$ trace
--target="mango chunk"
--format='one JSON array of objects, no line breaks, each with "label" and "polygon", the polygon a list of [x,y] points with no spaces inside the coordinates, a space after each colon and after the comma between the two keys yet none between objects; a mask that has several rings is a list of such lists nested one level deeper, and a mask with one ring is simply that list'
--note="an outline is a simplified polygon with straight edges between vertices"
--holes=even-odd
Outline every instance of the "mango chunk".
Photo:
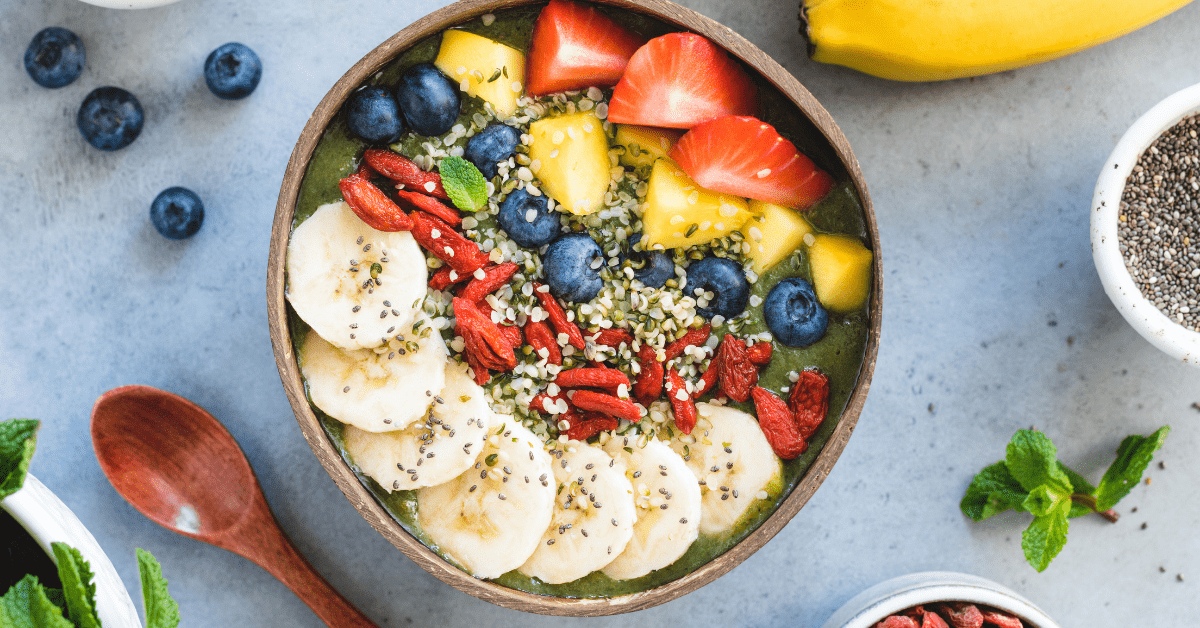
[{"label": "mango chunk", "polygon": [[772,268],[800,246],[806,234],[815,233],[812,227],[796,210],[764,201],[749,200],[749,210],[754,216],[739,229],[751,247],[748,255],[753,261],[752,271],[760,274]]},{"label": "mango chunk", "polygon": [[609,189],[611,176],[607,137],[601,120],[591,111],[540,119],[530,124],[529,132],[534,139],[528,150],[532,161],[531,170],[541,182],[543,190],[561,206],[560,211],[583,215],[592,213],[602,208],[605,194]]},{"label": "mango chunk", "polygon": [[737,230],[751,217],[746,199],[701,188],[670,159],[659,159],[654,165],[649,180],[643,221],[644,245],[647,249],[659,243],[666,249],[691,246],[708,242]]},{"label": "mango chunk", "polygon": [[682,130],[624,124],[620,124],[616,126],[615,142],[625,148],[625,153],[621,155],[620,160],[621,165],[633,168],[644,167],[651,167],[657,159],[666,157],[668,152],[683,134]]},{"label": "mango chunk", "polygon": [[525,75],[525,55],[519,51],[482,36],[459,30],[448,30],[443,33],[440,49],[434,63],[436,67],[461,86],[465,84],[467,93],[489,102],[500,117],[505,118],[512,116],[517,110],[517,100],[523,95]]},{"label": "mango chunk", "polygon": [[815,291],[819,301],[828,310],[839,312],[850,312],[861,308],[867,299],[871,282],[872,253],[856,238],[843,235],[816,234],[808,250],[810,268]]}]

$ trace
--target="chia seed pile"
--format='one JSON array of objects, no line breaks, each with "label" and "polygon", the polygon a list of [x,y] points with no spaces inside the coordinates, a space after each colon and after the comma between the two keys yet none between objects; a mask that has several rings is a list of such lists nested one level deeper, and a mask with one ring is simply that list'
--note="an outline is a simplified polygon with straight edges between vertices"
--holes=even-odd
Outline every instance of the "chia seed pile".
[{"label": "chia seed pile", "polygon": [[1119,245],[1128,270],[1144,296],[1169,318],[1191,331],[1200,331],[1200,193],[1200,115],[1192,115],[1166,131],[1141,155],[1128,178],[1121,198],[1118,229]]}]

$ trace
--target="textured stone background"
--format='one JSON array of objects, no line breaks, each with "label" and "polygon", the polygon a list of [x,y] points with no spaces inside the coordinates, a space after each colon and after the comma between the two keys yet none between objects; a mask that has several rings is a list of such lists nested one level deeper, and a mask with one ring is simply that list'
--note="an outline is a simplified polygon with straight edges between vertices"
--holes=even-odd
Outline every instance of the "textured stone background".
[{"label": "textured stone background", "polygon": [[[726,576],[689,596],[633,616],[578,621],[529,616],[491,606],[443,585],[391,547],[360,518],[316,461],[293,420],[274,366],[266,323],[264,289],[270,223],[286,162],[309,113],[341,74],[378,43],[441,3],[378,0],[255,2],[188,0],[161,9],[127,12],[100,9],[71,0],[7,0],[0,13],[0,416],[35,416],[45,421],[32,470],[93,530],[138,600],[134,547],[146,547],[160,558],[188,627],[321,625],[283,586],[245,560],[158,528],[124,503],[100,474],[87,433],[94,398],[112,387],[140,382],[177,392],[207,408],[227,425],[249,455],[282,526],[320,572],[382,626],[469,625],[818,626],[850,596],[885,578],[925,569],[959,570],[985,576],[1022,592],[1067,626],[1176,625],[1200,595],[1200,508],[1193,478],[1199,477],[1200,370],[1175,363],[1137,336],[1110,305],[1094,273],[1088,241],[1088,208],[1097,172],[1124,129],[1156,101],[1200,80],[1200,3],[1130,35],[1062,60],[982,78],[935,84],[897,84],[808,61],[790,0],[682,2],[727,25],[772,55],[807,86],[839,122],[858,154],[877,208],[885,267],[884,334],[871,394],[854,436],[820,492],[768,546]],[[1014,429],[1035,425],[1057,441],[1062,459],[1096,480],[1124,434],[1149,432],[1165,423],[1175,428],[1150,475],[1120,506],[1121,523],[1074,519],[1068,546],[1044,574],[1025,565],[1019,545],[1026,518],[1013,515],[976,525],[963,518],[956,505],[974,472],[998,459]],[[110,155],[89,148],[74,127],[75,111],[89,90],[108,83],[130,89],[147,109],[146,129],[132,146]],[[69,27],[85,41],[89,63],[80,81],[60,90],[41,89],[26,76],[20,59],[32,35],[49,24]],[[209,51],[230,40],[255,48],[266,66],[261,85],[244,101],[219,101],[206,90],[200,68]],[[200,234],[185,242],[164,241],[149,224],[147,208],[158,191],[173,184],[190,187],[203,197],[208,214]]]}]

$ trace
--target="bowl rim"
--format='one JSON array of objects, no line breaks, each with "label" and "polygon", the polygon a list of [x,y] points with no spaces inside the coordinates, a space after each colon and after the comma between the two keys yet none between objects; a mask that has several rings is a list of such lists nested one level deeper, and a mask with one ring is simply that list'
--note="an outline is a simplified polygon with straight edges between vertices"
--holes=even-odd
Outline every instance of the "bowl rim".
[{"label": "bowl rim", "polygon": [[545,0],[462,0],[422,17],[386,40],[351,67],[332,87],[310,116],[290,157],[284,177],[272,227],[267,284],[268,315],[272,344],[281,381],[306,441],[339,488],[371,526],[407,556],[437,578],[463,592],[501,607],[542,614],[573,616],[600,616],[646,609],[684,595],[728,572],[769,541],[802,507],[825,479],[846,445],[865,404],[878,353],[882,311],[882,271],[878,226],[863,174],[844,134],[826,111],[799,81],[761,50],[730,29],[698,13],[665,0],[590,0],[597,4],[647,14],[667,24],[708,37],[733,56],[739,58],[782,93],[815,126],[846,169],[862,204],[869,244],[873,254],[869,333],[857,380],[833,434],[785,500],[756,530],[730,549],[685,576],[645,591],[608,598],[565,598],[533,594],[475,578],[447,562],[402,528],[363,486],[329,440],[306,398],[289,332],[284,273],[286,249],[301,183],[318,141],[352,91],[415,42],[485,14],[504,9],[540,4]]},{"label": "bowl rim", "polygon": [[1090,224],[1090,236],[1094,262],[1105,292],[1121,314],[1136,331],[1158,349],[1182,362],[1200,367],[1200,332],[1190,331],[1169,318],[1144,296],[1127,269],[1124,257],[1119,248],[1118,219],[1121,198],[1128,178],[1142,153],[1164,132],[1186,117],[1200,112],[1200,83],[1181,90],[1162,100],[1136,120],[1120,139],[1103,166],[1094,191]]}]

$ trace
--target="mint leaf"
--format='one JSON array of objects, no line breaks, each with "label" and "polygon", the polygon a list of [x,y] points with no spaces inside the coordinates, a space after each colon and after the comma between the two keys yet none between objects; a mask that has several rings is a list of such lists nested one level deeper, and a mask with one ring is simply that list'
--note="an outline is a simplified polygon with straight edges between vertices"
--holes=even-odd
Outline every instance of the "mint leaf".
[{"label": "mint leaf", "polygon": [[179,609],[178,605],[168,592],[168,581],[163,577],[160,565],[150,552],[139,548],[136,551],[140,574],[145,614],[146,628],[176,628],[180,620]]},{"label": "mint leaf", "polygon": [[0,423],[0,500],[19,490],[22,486],[36,445],[36,433],[40,425],[40,421],[29,419],[11,419]]},{"label": "mint leaf", "polygon": [[1009,509],[1024,510],[1023,504],[1028,494],[1009,472],[1005,463],[1001,461],[985,468],[973,479],[960,503],[960,508],[964,514],[976,521],[982,520]]},{"label": "mint leaf", "polygon": [[64,617],[62,609],[49,600],[46,594],[46,590],[34,575],[28,575],[11,587],[0,599],[0,626],[7,628],[74,628],[72,623]]},{"label": "mint leaf", "polygon": [[[1064,465],[1058,461],[1058,467],[1067,476],[1070,481],[1073,493],[1077,495],[1092,495],[1095,491],[1095,487],[1090,484],[1084,477]],[[1074,518],[1092,513],[1094,510],[1084,503],[1073,502],[1071,508],[1068,518]]]},{"label": "mint leaf", "polygon": [[470,162],[460,157],[452,156],[442,160],[439,165],[439,171],[443,186],[454,205],[461,210],[472,212],[485,208],[487,204],[487,182],[482,173]]},{"label": "mint leaf", "polygon": [[100,621],[96,614],[95,603],[95,586],[90,566],[78,550],[62,542],[53,542],[52,548],[58,568],[58,574],[63,586],[62,590],[71,619],[78,628],[100,628]]},{"label": "mint leaf", "polygon": [[1106,471],[1095,492],[1097,500],[1097,509],[1102,510],[1110,509],[1121,499],[1126,496],[1141,479],[1142,475],[1152,459],[1154,454],[1161,446],[1167,434],[1170,430],[1169,426],[1163,426],[1149,436],[1130,435],[1123,440],[1117,451],[1117,458]]},{"label": "mint leaf", "polygon": [[1039,572],[1044,571],[1051,561],[1065,545],[1068,527],[1068,516],[1071,506],[1069,500],[1060,500],[1044,514],[1036,517],[1029,527],[1022,533],[1022,548],[1028,562]]},{"label": "mint leaf", "polygon": [[1069,501],[1070,498],[1069,494],[1056,493],[1049,485],[1042,485],[1033,490],[1022,504],[1025,509],[1036,517],[1043,516],[1059,508],[1065,500]]},{"label": "mint leaf", "polygon": [[1017,430],[1007,448],[1005,464],[1014,479],[1028,492],[1042,485],[1048,485],[1057,493],[1070,493],[1071,483],[1067,476],[1059,467],[1056,460],[1057,452],[1052,442],[1042,433],[1031,430]]}]

